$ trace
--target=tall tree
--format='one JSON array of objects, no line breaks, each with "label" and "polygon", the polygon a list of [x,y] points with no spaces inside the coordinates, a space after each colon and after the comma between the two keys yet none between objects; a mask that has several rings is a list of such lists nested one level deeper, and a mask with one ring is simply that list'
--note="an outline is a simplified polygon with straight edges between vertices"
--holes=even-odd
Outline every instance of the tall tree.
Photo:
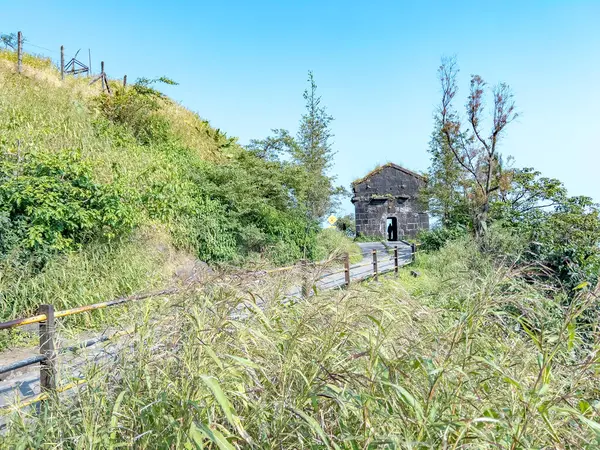
[{"label": "tall tree", "polygon": [[429,169],[427,186],[422,191],[423,201],[427,202],[430,213],[434,216],[439,218],[443,226],[468,225],[471,220],[469,214],[467,200],[467,185],[462,168],[449,148],[441,129],[441,122],[437,120],[430,142],[428,151],[431,156],[431,165]]},{"label": "tall tree", "polygon": [[279,161],[282,156],[288,155],[293,153],[295,148],[298,145],[296,140],[286,129],[272,129],[273,136],[269,136],[264,139],[252,139],[246,147],[250,152],[262,159],[270,161]]},{"label": "tall tree", "polygon": [[502,161],[499,146],[506,128],[517,116],[512,92],[507,84],[501,82],[491,90],[493,98],[493,107],[490,126],[487,134],[483,129],[487,122],[484,116],[485,108],[484,96],[487,85],[479,75],[471,75],[470,91],[466,107],[466,126],[461,122],[461,117],[453,107],[453,101],[457,91],[457,79],[458,69],[454,59],[443,59],[439,71],[439,77],[442,89],[442,100],[437,115],[437,119],[441,125],[441,133],[443,141],[462,170],[465,177],[472,220],[476,235],[481,236],[486,232],[489,219],[490,204],[506,182],[507,174],[503,174]]},{"label": "tall tree", "polygon": [[313,73],[309,70],[308,77],[309,87],[305,90],[303,95],[305,102],[306,111],[302,116],[297,138],[298,146],[290,146],[292,159],[298,164],[305,169],[307,176],[307,188],[304,194],[304,200],[308,216],[314,220],[320,220],[334,207],[337,196],[344,192],[343,188],[334,186],[335,178],[327,175],[332,165],[335,153],[332,148],[332,141],[333,135],[330,128],[333,117],[327,113],[326,109],[321,103],[321,98],[317,93],[317,86]]},{"label": "tall tree", "polygon": [[312,72],[309,71],[308,86],[303,95],[306,103],[306,109],[301,118],[299,129],[296,138],[285,129],[272,129],[273,135],[263,139],[252,139],[246,148],[262,159],[274,161],[283,160],[289,160],[298,170],[298,187],[293,194],[296,202],[305,210],[307,218],[311,221],[318,222],[337,205],[339,196],[346,194],[345,188],[334,185],[336,179],[329,174],[335,153],[332,148],[332,141],[333,135],[329,126],[333,120],[321,102],[321,98],[317,93],[317,86]]}]

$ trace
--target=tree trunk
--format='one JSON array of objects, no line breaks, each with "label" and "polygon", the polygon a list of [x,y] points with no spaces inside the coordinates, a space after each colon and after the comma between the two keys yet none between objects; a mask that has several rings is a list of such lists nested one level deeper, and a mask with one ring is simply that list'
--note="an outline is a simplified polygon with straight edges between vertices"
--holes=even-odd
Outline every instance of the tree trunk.
[{"label": "tree trunk", "polygon": [[483,205],[482,205],[481,209],[476,216],[475,221],[475,232],[477,239],[485,236],[487,232],[487,227],[489,207],[489,202],[487,199]]}]

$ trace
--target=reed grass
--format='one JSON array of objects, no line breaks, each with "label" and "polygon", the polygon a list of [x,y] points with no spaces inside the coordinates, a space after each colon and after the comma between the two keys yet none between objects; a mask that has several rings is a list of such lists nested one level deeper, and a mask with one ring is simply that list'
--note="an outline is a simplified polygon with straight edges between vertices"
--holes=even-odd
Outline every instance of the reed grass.
[{"label": "reed grass", "polygon": [[597,292],[583,290],[569,308],[560,303],[560,294],[526,282],[507,260],[502,266],[479,254],[469,241],[450,245],[437,254],[421,256],[417,266],[422,276],[413,279],[406,269],[398,279],[388,276],[341,291],[320,293],[306,301],[284,302],[281,285],[293,280],[281,278],[259,284],[217,283],[154,307],[140,305],[132,319],[138,331],[108,367],[89,366],[88,383],[72,397],[48,402],[40,416],[15,412],[2,444],[8,448],[203,448],[214,449],[255,448],[407,448],[481,449],[596,448],[600,443],[597,325],[580,324],[576,319],[597,300]]}]

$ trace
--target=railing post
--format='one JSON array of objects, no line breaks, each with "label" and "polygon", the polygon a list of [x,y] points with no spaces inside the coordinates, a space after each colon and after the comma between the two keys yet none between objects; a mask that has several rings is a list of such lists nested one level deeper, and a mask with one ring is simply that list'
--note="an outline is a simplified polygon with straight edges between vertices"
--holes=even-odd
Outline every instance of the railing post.
[{"label": "railing post", "polygon": [[394,248],[394,268],[395,276],[398,276],[398,272],[399,267],[398,262],[398,248],[396,245]]},{"label": "railing post", "polygon": [[22,68],[23,44],[23,40],[22,33],[23,32],[19,31],[17,37],[18,42],[17,43],[17,70],[19,74],[22,73]]},{"label": "railing post", "polygon": [[52,391],[56,389],[56,361],[55,338],[55,330],[54,309],[53,305],[40,305],[37,313],[46,315],[46,320],[39,323],[40,347],[40,352],[46,359],[40,363],[40,385],[42,391]]},{"label": "railing post", "polygon": [[377,252],[374,248],[372,251],[373,267],[373,273],[375,281],[379,280],[378,279],[378,273],[377,256]]},{"label": "railing post", "polygon": [[310,287],[308,275],[308,261],[304,258],[301,263],[302,269],[302,297],[304,298],[308,298],[309,296],[310,291]]},{"label": "railing post", "polygon": [[346,287],[350,286],[350,266],[349,253],[345,253],[344,258],[344,265],[345,279],[345,283]]},{"label": "railing post", "polygon": [[104,69],[104,61],[101,61],[101,74],[102,92],[103,94],[106,88],[105,83],[106,85],[106,79]]},{"label": "railing post", "polygon": [[60,51],[61,57],[61,80],[64,80],[64,70],[65,66],[64,55],[64,46],[61,45]]}]

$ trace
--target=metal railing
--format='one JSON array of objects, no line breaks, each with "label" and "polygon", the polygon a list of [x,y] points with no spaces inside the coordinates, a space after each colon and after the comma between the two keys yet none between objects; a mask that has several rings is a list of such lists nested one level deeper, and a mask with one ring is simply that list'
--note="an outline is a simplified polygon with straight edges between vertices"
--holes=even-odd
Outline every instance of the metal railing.
[{"label": "metal railing", "polygon": [[[36,315],[29,317],[15,319],[0,323],[0,330],[7,330],[33,324],[39,324],[39,344],[40,354],[14,362],[4,366],[0,366],[0,375],[36,364],[40,364],[40,387],[41,393],[18,404],[8,406],[24,407],[47,399],[52,392],[63,392],[82,384],[86,380],[79,380],[59,387],[57,381],[57,357],[62,354],[93,346],[132,333],[133,328],[81,342],[75,345],[56,350],[56,331],[55,320],[69,316],[162,296],[170,296],[183,292],[183,288],[172,287],[168,289],[153,292],[122,297],[109,301],[92,304],[64,310],[56,311],[53,305],[46,304],[40,305]],[[377,280],[381,273],[393,271],[398,276],[399,262],[398,246],[393,248],[393,254],[388,261],[393,261],[393,267],[386,267],[382,272],[379,268],[377,250],[371,250],[372,261],[366,263],[351,265],[349,253],[345,253],[340,257],[331,259],[320,263],[313,263],[314,266],[325,266],[333,262],[343,262],[343,267],[338,270],[326,273],[312,282],[307,275],[309,264],[306,260],[300,261],[300,265],[295,265],[257,272],[254,274],[269,274],[293,270],[299,267],[302,269],[303,279],[301,291],[304,298],[309,296],[315,282],[337,274],[344,273],[344,283],[328,286],[323,289],[330,289],[336,287],[349,287],[352,279],[351,270],[372,266],[372,273],[357,280],[360,281],[371,277]],[[416,248],[412,243],[410,261],[414,260]]]}]

